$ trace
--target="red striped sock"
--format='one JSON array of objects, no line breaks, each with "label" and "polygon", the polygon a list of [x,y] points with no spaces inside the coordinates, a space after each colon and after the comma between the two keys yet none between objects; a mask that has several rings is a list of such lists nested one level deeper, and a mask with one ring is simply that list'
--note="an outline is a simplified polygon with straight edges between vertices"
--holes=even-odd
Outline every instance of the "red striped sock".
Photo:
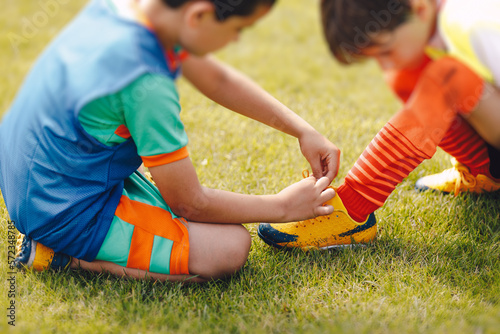
[{"label": "red striped sock", "polygon": [[346,177],[344,184],[339,187],[337,192],[342,199],[351,218],[359,222],[364,221],[368,215],[383,205],[387,198],[399,183],[425,159],[430,158],[430,156],[417,148],[399,131],[388,122],[372,141],[362,154]]},{"label": "red striped sock", "polygon": [[445,136],[439,145],[444,151],[457,159],[457,161],[465,165],[469,168],[472,175],[477,176],[478,174],[482,174],[492,178],[490,174],[490,161],[488,148],[485,142],[470,125],[470,124],[458,115],[453,122]]}]

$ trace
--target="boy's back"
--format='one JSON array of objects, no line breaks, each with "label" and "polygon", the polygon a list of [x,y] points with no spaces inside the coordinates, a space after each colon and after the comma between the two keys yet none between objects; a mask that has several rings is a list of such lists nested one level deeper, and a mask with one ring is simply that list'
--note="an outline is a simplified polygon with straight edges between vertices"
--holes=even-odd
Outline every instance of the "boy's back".
[{"label": "boy's back", "polygon": [[[138,155],[135,141],[129,140],[114,147],[106,146],[98,142],[83,129],[77,118],[80,110],[92,100],[118,91],[144,73],[155,73],[174,78],[177,74],[169,72],[162,49],[151,32],[139,25],[119,18],[102,0],[95,0],[77,18],[49,47],[35,65],[0,127],[0,156],[9,158],[0,160],[0,184],[11,219],[17,222],[18,229],[47,244],[53,244],[52,240],[57,240],[57,251],[73,254],[83,259],[95,257],[107,231],[122,192],[123,180],[136,170],[142,162]],[[77,239],[93,240],[82,245]]]}]

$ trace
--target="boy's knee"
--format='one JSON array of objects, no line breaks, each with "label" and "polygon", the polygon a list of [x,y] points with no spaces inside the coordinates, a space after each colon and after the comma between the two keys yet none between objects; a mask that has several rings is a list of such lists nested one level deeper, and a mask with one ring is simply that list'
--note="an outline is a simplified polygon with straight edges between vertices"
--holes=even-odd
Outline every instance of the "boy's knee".
[{"label": "boy's knee", "polygon": [[457,112],[466,114],[475,109],[481,97],[484,87],[484,80],[476,73],[464,63],[452,57],[444,57],[430,63],[425,69],[421,78],[424,82],[420,83],[425,86],[428,82],[425,80],[430,80],[439,87],[437,92],[445,95],[449,103]]},{"label": "boy's knee", "polygon": [[228,230],[225,239],[221,241],[221,250],[220,259],[216,266],[217,268],[211,276],[215,279],[228,277],[238,272],[245,264],[249,254],[251,243],[251,238],[247,229],[240,225],[227,226]]},{"label": "boy's knee", "polygon": [[233,231],[231,231],[231,239],[227,245],[227,251],[229,255],[230,259],[228,262],[228,274],[232,274],[236,272],[242,268],[245,264],[247,260],[249,254],[251,243],[251,238],[250,234],[244,226],[238,225],[233,226]]},{"label": "boy's knee", "polygon": [[189,270],[191,274],[198,275],[202,278],[207,279],[217,279],[231,276],[241,269],[245,264],[249,254],[251,243],[251,238],[247,229],[243,226],[239,225],[217,224],[202,224],[192,223],[190,234],[190,240],[191,246],[189,262]]}]

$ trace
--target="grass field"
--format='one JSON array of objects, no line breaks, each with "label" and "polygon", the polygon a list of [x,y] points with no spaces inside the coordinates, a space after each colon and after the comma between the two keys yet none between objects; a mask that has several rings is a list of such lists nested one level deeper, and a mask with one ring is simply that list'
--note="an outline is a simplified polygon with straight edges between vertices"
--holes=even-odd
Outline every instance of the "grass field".
[{"label": "grass field", "polygon": [[[0,332],[43,333],[423,333],[500,333],[500,195],[476,196],[453,196],[415,193],[413,183],[421,176],[448,168],[449,158],[440,150],[433,159],[422,164],[395,190],[384,207],[375,212],[379,222],[378,241],[368,247],[327,252],[275,252],[256,236],[256,225],[247,225],[254,239],[248,262],[240,274],[228,280],[209,283],[201,286],[132,281],[84,272],[9,273],[7,265],[8,235],[8,214],[0,196],[0,208],[2,260],[0,266],[2,313]],[[399,105],[385,86],[374,63],[345,68],[335,64],[325,48],[319,27],[317,1],[282,0],[262,23],[244,34],[240,42],[219,53],[218,57],[240,69],[307,120],[343,151],[339,177],[333,183],[339,184],[362,151]],[[232,113],[205,99],[182,80],[179,84],[184,110],[182,114],[190,139],[190,151],[201,181],[206,186],[253,194],[271,194],[300,179],[302,170],[308,167],[295,139]],[[51,1],[57,5],[48,10],[37,1],[4,0],[0,23],[3,32],[0,36],[0,114],[4,113],[33,61],[46,44],[86,1]],[[7,309],[11,300],[15,301],[16,327],[8,326]],[[8,280],[11,276],[15,277],[15,298],[7,297],[11,287]]]}]

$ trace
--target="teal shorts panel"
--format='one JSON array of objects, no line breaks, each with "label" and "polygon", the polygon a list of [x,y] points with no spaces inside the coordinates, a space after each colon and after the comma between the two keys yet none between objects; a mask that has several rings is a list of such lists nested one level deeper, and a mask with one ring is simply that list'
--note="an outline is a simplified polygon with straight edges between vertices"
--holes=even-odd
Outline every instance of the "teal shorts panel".
[{"label": "teal shorts panel", "polygon": [[[124,267],[137,268],[130,263],[138,263],[137,257],[139,256],[146,262],[138,269],[143,269],[153,273],[170,274],[172,270],[178,275],[178,263],[184,263],[183,268],[186,268],[187,254],[182,255],[182,259],[172,259],[172,254],[181,254],[177,251],[172,252],[175,247],[173,240],[155,234],[154,225],[160,223],[156,221],[151,223],[152,228],[148,231],[133,224],[133,218],[128,222],[126,217],[119,217],[115,215],[104,241],[95,260],[108,261]],[[131,210],[144,210],[153,207],[159,208],[173,218],[160,222],[164,226],[170,224],[178,217],[172,213],[170,209],[163,199],[158,189],[140,173],[136,172],[125,181],[120,203],[133,201],[148,205],[132,205]],[[131,217],[145,217],[149,216],[143,211],[133,211]],[[175,263],[173,270],[171,263]],[[187,234],[185,240],[188,240]]]},{"label": "teal shorts panel", "polygon": [[167,274],[170,273],[170,256],[166,257],[165,255],[167,251],[170,253],[172,249],[173,245],[173,241],[159,236],[155,236],[153,246],[150,263],[150,272],[163,273]]},{"label": "teal shorts panel", "polygon": [[134,226],[126,222],[115,216],[113,220],[103,243],[97,255],[96,260],[101,260],[111,262],[126,267],[127,265],[131,242],[134,229]]}]

